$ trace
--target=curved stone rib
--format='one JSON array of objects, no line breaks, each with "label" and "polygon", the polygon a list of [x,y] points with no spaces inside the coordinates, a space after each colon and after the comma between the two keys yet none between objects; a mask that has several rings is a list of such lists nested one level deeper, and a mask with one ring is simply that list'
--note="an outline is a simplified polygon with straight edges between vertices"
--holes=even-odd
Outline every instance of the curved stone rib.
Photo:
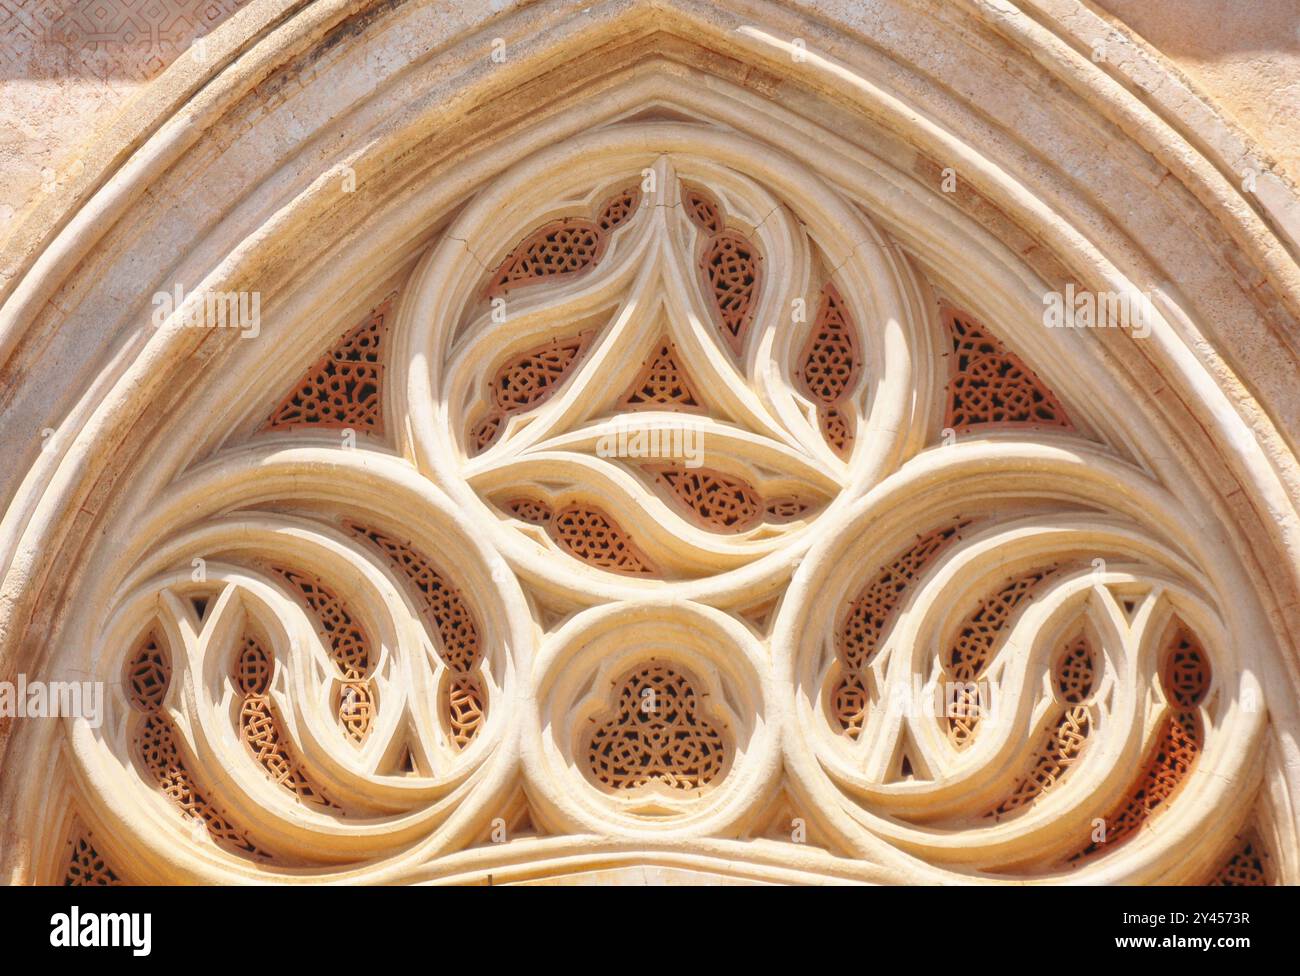
[{"label": "curved stone rib", "polygon": [[830,693],[829,710],[833,720],[842,732],[852,738],[858,738],[865,724],[871,684],[867,671],[886,635],[906,591],[934,560],[958,535],[959,530],[969,523],[961,521],[931,530],[881,568],[850,604],[836,632],[835,646],[840,676]]},{"label": "curved stone rib", "polygon": [[944,720],[949,741],[957,750],[966,749],[973,740],[981,720],[986,696],[978,687],[978,682],[991,662],[995,647],[1007,622],[1024,601],[1031,599],[1035,589],[1054,571],[1054,567],[1029,571],[1012,578],[996,593],[981,600],[960,626],[956,639],[942,663],[942,668],[951,685],[950,694],[945,695],[947,715]]},{"label": "curved stone rib", "polygon": [[269,861],[270,855],[255,844],[244,831],[237,827],[209,799],[197,783],[182,754],[179,735],[170,716],[161,707],[171,675],[170,661],[163,644],[153,631],[145,636],[127,664],[128,699],[138,718],[133,739],[134,748],[139,764],[167,798],[187,820],[201,825],[217,844],[238,855]]},{"label": "curved stone rib", "polygon": [[423,615],[440,638],[439,654],[452,675],[444,682],[440,697],[440,706],[454,745],[462,749],[476,736],[486,717],[486,699],[481,677],[477,674],[483,655],[478,626],[462,595],[428,559],[406,542],[373,528],[363,526],[351,520],[344,520],[344,528],[355,537],[364,539],[383,552],[421,594]]},{"label": "curved stone rib", "polygon": [[737,230],[725,228],[725,216],[720,205],[703,190],[682,183],[681,191],[684,209],[704,234],[697,260],[701,279],[713,308],[719,333],[733,355],[741,355],[755,312],[761,277],[761,257],[752,242]]},{"label": "curved stone rib", "polygon": [[1068,859],[1072,865],[1111,849],[1131,837],[1154,816],[1163,811],[1190,775],[1198,757],[1204,748],[1204,723],[1200,707],[1209,691],[1211,676],[1209,659],[1187,627],[1180,625],[1169,642],[1161,672],[1161,683],[1169,704],[1140,772],[1123,801],[1103,819],[1105,830],[1104,839],[1094,840]]},{"label": "curved stone rib", "polygon": [[233,675],[236,687],[243,696],[239,714],[240,736],[254,759],[274,782],[288,790],[304,802],[334,809],[340,809],[311,779],[292,755],[269,693],[272,670],[272,658],[255,637],[246,636]]},{"label": "curved stone rib", "polygon": [[1030,805],[1041,796],[1056,788],[1078,762],[1093,726],[1088,705],[1094,690],[1096,674],[1095,656],[1086,635],[1079,634],[1062,652],[1053,673],[1054,692],[1061,703],[1035,751],[1029,773],[1020,779],[1009,795],[985,814],[986,819],[1000,820]]},{"label": "curved stone rib", "polygon": [[371,666],[368,636],[339,597],[316,576],[280,567],[271,568],[301,597],[317,618],[328,643],[341,680],[338,704],[338,716],[346,735],[359,744],[369,733],[374,715],[374,699],[367,676]]},{"label": "curved stone rib", "polygon": [[574,557],[596,568],[625,575],[642,576],[658,575],[655,566],[640,550],[614,519],[598,507],[587,503],[572,503],[553,511],[545,502],[528,498],[512,499],[506,507],[518,517],[533,524],[543,525],[554,542]]}]

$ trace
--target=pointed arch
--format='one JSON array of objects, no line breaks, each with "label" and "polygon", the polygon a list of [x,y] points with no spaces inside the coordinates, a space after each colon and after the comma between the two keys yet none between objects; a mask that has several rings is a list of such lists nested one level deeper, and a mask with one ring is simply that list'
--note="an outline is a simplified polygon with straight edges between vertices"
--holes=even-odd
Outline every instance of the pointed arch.
[{"label": "pointed arch", "polygon": [[[1031,485],[1051,480],[1056,501],[1159,523],[1159,540],[1116,542],[1119,561],[1138,550],[1197,601],[1234,695],[1258,672],[1272,733],[1243,727],[1243,744],[1296,726],[1297,540],[1293,375],[1300,278],[1285,212],[1235,189],[1235,168],[1253,154],[1162,66],[1158,84],[1131,84],[1124,62],[1096,64],[1076,53],[1095,16],[1083,5],[954,9],[929,25],[919,4],[890,2],[877,22],[854,10],[815,22],[785,3],[668,3],[552,5],[532,20],[514,11],[495,24],[513,55],[495,74],[463,70],[480,59],[477,13],[444,25],[428,3],[315,3],[279,19],[235,18],[214,35],[212,64],[177,63],[77,178],[34,211],[6,245],[0,333],[7,435],[16,447],[0,540],[4,575],[3,676],[88,664],[50,648],[109,648],[105,609],[127,614],[151,579],[183,596],[191,556],[250,594],[247,607],[311,637],[272,578],[237,569],[243,539],[282,540],[337,570],[341,595],[386,608],[390,649],[420,629],[399,575],[313,518],[343,498],[380,520],[402,499],[422,550],[439,554],[466,593],[508,608],[489,630],[486,704],[438,663],[416,683],[425,701],[452,701],[465,748],[453,759],[422,742],[415,784],[369,783],[379,806],[419,808],[385,843],[425,840],[429,860],[464,850],[496,806],[532,784],[551,829],[628,820],[538,788],[551,760],[530,717],[497,717],[496,701],[523,701],[537,639],[525,587],[576,614],[550,647],[605,626],[602,605],[683,601],[708,635],[689,662],[736,714],[728,742],[748,748],[733,770],[765,809],[783,788],[873,880],[938,879],[1017,861],[1016,838],[951,849],[918,829],[884,827],[813,774],[814,744],[789,745],[785,785],[761,779],[756,754],[777,748],[755,724],[782,675],[820,704],[828,697],[805,641],[841,611],[809,588],[866,535],[870,506],[891,502],[914,536],[934,525],[900,497],[904,486],[942,508],[944,480],[986,501],[996,471],[1012,496],[1040,506]],[[731,419],[709,430],[784,498],[812,484],[828,504],[765,538],[706,545],[688,532],[671,580],[602,574],[550,586],[539,543],[473,501],[499,487],[491,460],[461,478],[462,451],[418,456],[419,425],[441,423],[465,401],[438,398],[358,457],[293,431],[273,444],[252,439],[284,393],[279,384],[420,271],[433,239],[477,269],[440,298],[457,309],[479,300],[490,260],[528,232],[502,221],[502,241],[446,237],[447,228],[548,152],[554,162],[602,127],[607,161],[622,130],[636,130],[621,176],[667,154],[713,192],[703,230],[718,238],[738,216],[764,270],[719,277],[744,293],[724,309],[722,346],[693,346],[691,360],[740,381],[714,384]],[[945,408],[934,295],[948,296],[997,333],[1096,439],[1083,447],[1058,423],[1010,463],[1005,432],[933,448]],[[831,451],[818,429],[818,403],[788,382],[808,335],[785,312],[831,270],[857,325],[866,378],[842,406],[852,449]],[[638,238],[632,218],[562,288],[577,310],[611,307],[647,267],[674,286],[675,320],[705,319],[708,277],[676,275],[669,231]],[[153,328],[151,298],[181,280],[189,294],[259,292],[272,352],[219,329]],[[1042,296],[1075,281],[1092,291],[1152,293],[1156,316],[1147,335],[1042,329]],[[160,868],[159,841],[135,838],[129,822],[145,805],[95,809],[96,844],[173,880],[229,880],[237,869],[209,852]],[[710,810],[664,831],[662,845],[725,872],[740,802],[725,777]],[[616,473],[590,480],[584,512],[609,512],[647,566],[669,550],[668,529],[625,505],[635,479]],[[418,293],[393,316],[392,368],[374,382],[410,390],[419,317],[431,308]],[[1037,111],[1043,137],[1027,148],[1000,107],[1007,79],[982,62],[991,44]],[[747,627],[713,619],[779,598],[770,675]],[[170,625],[186,637],[184,666],[208,681],[198,648],[239,616],[213,605],[193,636],[183,613]],[[5,762],[53,768],[54,735],[20,727],[3,744]],[[1191,869],[1139,844],[1122,869],[1129,880],[1185,880]],[[0,811],[24,835],[41,833],[41,799],[5,782]],[[384,739],[390,709],[409,707],[377,650],[374,740]],[[543,187],[519,206],[541,227],[574,211],[575,196]],[[92,743],[81,737],[69,752],[98,796],[113,792]],[[1242,763],[1243,777],[1269,778],[1271,796],[1295,797],[1295,771]],[[890,786],[844,772],[845,792],[890,804]],[[39,868],[17,847],[0,853],[7,877],[31,881]],[[427,862],[369,870],[371,881],[437,875]],[[1142,222],[1110,213],[1089,187],[1112,185]],[[166,210],[198,182],[229,189],[186,210]],[[510,290],[511,314],[545,316],[544,296]],[[256,767],[221,779],[220,788],[260,795]],[[561,389],[546,406],[556,429],[579,413]],[[381,743],[355,757],[371,771],[401,758]],[[902,737],[914,770],[943,747]],[[175,243],[162,265],[141,259],[145,241]],[[339,858],[365,863],[375,849],[354,836]],[[454,106],[492,103],[490,131]],[[1297,856],[1275,844],[1279,875],[1294,881]],[[321,761],[332,792],[356,770]],[[447,720],[409,705],[418,722],[447,736]],[[292,846],[295,831],[278,812],[267,830]],[[219,749],[199,740],[197,760],[218,770]],[[554,453],[575,453],[585,433],[577,427]],[[791,59],[789,37],[808,38],[808,58]],[[552,675],[558,697],[591,698]],[[416,35],[440,61],[398,45]],[[939,188],[945,168],[957,172],[956,193]],[[125,540],[102,531],[110,523],[135,527]],[[458,865],[490,866],[490,849]],[[550,457],[529,483],[554,476]],[[427,360],[434,381],[448,359]],[[968,753],[984,756],[983,728]]]}]

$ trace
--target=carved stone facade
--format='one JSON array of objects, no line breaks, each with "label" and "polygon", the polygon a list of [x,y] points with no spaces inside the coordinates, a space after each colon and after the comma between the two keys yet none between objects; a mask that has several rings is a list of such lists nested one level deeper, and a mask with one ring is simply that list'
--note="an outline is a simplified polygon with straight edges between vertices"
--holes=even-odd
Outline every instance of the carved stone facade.
[{"label": "carved stone facade", "polygon": [[[274,29],[277,4],[256,2],[210,36],[214,64],[175,65],[158,80],[157,125],[60,200],[32,211],[10,241],[2,320],[6,449],[21,462],[6,485],[0,679],[98,682],[105,694],[98,718],[5,721],[0,786],[4,876],[22,883],[617,881],[644,867],[671,881],[1282,884],[1299,881],[1300,466],[1294,454],[1300,270],[1295,188],[1226,123],[1204,135],[1213,110],[1155,55],[1072,0],[991,7],[896,0],[870,23],[851,5],[628,2],[519,6],[481,24],[477,5],[319,3]],[[1048,328],[1053,299],[1080,294],[1095,302],[1090,326]],[[1111,39],[1106,58],[1080,55],[1093,32]]]}]

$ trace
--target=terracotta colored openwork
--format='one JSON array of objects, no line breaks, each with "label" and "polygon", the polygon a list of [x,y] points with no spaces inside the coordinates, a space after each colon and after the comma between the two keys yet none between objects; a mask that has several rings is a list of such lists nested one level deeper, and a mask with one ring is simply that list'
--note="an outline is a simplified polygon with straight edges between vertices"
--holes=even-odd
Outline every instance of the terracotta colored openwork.
[{"label": "terracotta colored openwork", "polygon": [[265,431],[284,431],[308,428],[350,429],[377,434],[384,432],[382,398],[388,329],[392,303],[391,298],[373,310],[367,319],[351,330],[307,370],[266,419],[261,429]]},{"label": "terracotta colored openwork", "polygon": [[245,637],[243,648],[237,660],[234,678],[236,686],[243,697],[239,713],[239,725],[241,736],[256,762],[261,765],[273,782],[287,789],[304,802],[338,808],[311,779],[291,753],[269,693],[272,671],[272,658],[255,637]]},{"label": "terracotta colored openwork", "polygon": [[[209,800],[206,792],[196,782],[182,753],[175,724],[162,705],[171,674],[169,657],[159,638],[150,632],[130,660],[127,679],[131,684],[130,705],[140,714],[135,723],[135,752],[141,767],[185,819],[205,830],[216,843],[239,855],[264,859],[270,857]],[[142,683],[133,679],[142,674],[149,674],[149,679]]]},{"label": "terracotta colored openwork", "polygon": [[802,353],[798,377],[804,389],[816,404],[823,433],[831,447],[843,458],[852,450],[853,432],[848,416],[840,407],[855,390],[861,371],[860,356],[854,327],[850,319],[846,304],[832,282],[823,286],[816,317]]},{"label": "terracotta colored openwork", "polygon": [[373,717],[373,698],[369,684],[365,679],[371,667],[370,641],[359,623],[334,591],[314,575],[287,568],[274,567],[275,571],[307,605],[315,616],[329,644],[333,661],[339,675],[338,718],[347,736],[358,744],[368,735]]},{"label": "terracotta colored openwork", "polygon": [[724,735],[705,714],[702,701],[691,678],[671,666],[653,664],[637,668],[617,683],[610,717],[598,723],[586,746],[588,773],[599,786],[612,791],[635,791],[655,786],[675,791],[699,790],[711,785],[725,770],[727,755]]},{"label": "terracotta colored openwork", "polygon": [[1073,425],[1059,401],[1036,374],[985,327],[959,309],[946,305],[943,313],[952,348],[945,426],[959,433],[986,426],[1073,429]]},{"label": "terracotta colored openwork", "polygon": [[640,204],[641,194],[638,188],[630,187],[610,197],[594,220],[572,217],[551,222],[531,233],[508,254],[491,276],[485,295],[489,297],[507,294],[511,289],[543,280],[573,276],[594,266],[603,255],[612,233],[628,220]]},{"label": "terracotta colored openwork", "polygon": [[482,647],[474,617],[460,592],[428,560],[408,543],[378,530],[345,519],[344,528],[355,537],[367,540],[381,550],[419,592],[426,621],[439,639],[439,654],[451,675],[445,679],[442,693],[443,709],[452,742],[459,748],[465,747],[476,735],[486,717],[485,691],[477,672],[482,662]]},{"label": "terracotta colored openwork", "polygon": [[1204,722],[1200,706],[1209,690],[1211,678],[1209,662],[1195,637],[1181,625],[1175,631],[1165,652],[1160,681],[1168,701],[1161,722],[1139,773],[1121,804],[1106,817],[1104,833],[1073,856],[1072,860],[1087,858],[1111,850],[1121,842],[1130,838],[1152,818],[1166,809],[1191,772],[1204,746]]}]

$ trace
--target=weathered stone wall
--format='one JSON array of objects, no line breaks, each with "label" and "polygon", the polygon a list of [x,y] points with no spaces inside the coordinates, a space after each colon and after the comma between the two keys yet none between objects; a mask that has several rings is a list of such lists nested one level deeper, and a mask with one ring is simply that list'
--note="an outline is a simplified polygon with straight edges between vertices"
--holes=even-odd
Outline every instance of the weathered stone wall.
[{"label": "weathered stone wall", "polygon": [[[193,44],[249,2],[242,0],[109,0],[103,7],[115,13],[97,18],[73,0],[40,5],[0,0],[0,200],[0,239],[8,220],[77,160],[77,152],[111,116]],[[1247,5],[1230,0],[1102,0],[1098,5],[1113,16],[1117,25],[1137,35],[1184,72],[1194,85],[1242,128],[1296,181],[1300,176],[1300,0],[1275,0]]]},{"label": "weathered stone wall", "polygon": [[76,166],[79,149],[88,144],[111,116],[124,108],[134,95],[249,0],[110,0],[92,4],[71,0],[42,3],[0,0],[0,173],[0,238],[13,216],[27,207],[36,194],[49,192],[68,167]]},{"label": "weathered stone wall", "polygon": [[1271,0],[1261,3],[1243,3],[1231,0],[1100,0],[1099,5],[1179,68],[1207,98],[1245,130],[1296,181],[1300,181],[1300,60],[1300,0]]}]

